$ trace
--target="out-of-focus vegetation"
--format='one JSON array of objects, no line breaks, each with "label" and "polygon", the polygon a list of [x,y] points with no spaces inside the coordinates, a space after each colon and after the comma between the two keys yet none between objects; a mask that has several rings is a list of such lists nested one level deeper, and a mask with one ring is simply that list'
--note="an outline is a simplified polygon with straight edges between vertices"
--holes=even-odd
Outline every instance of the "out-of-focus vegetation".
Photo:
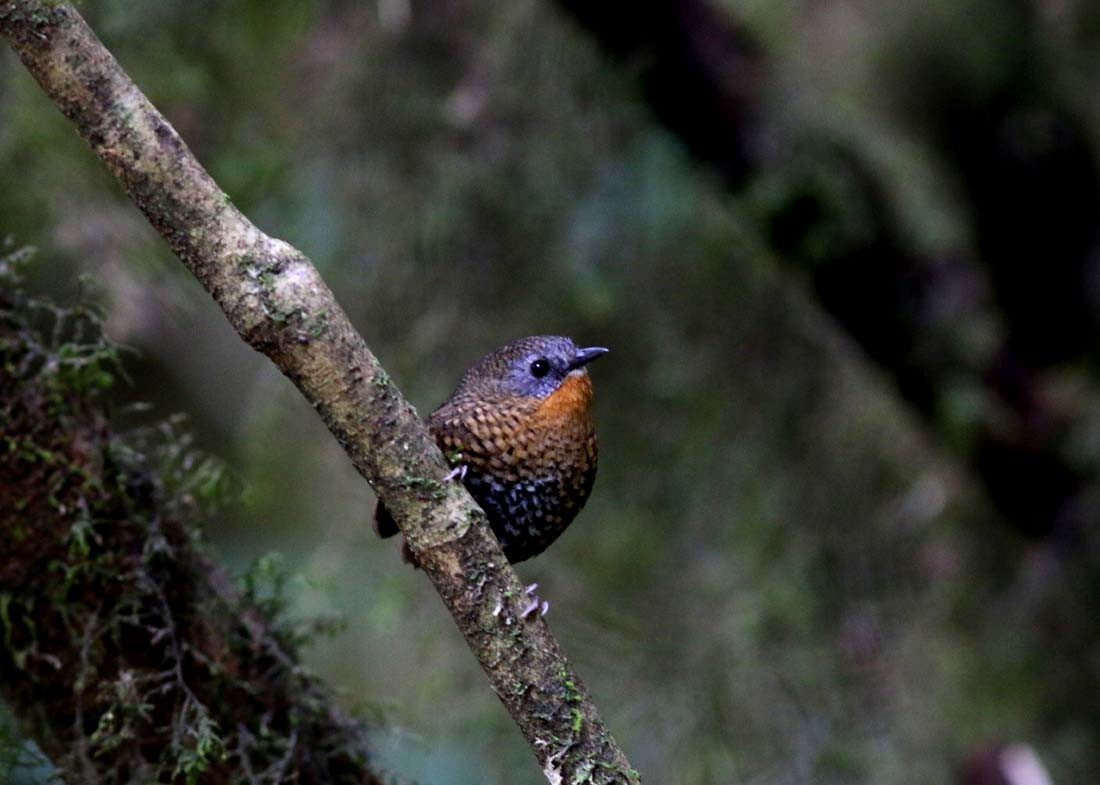
[{"label": "out-of-focus vegetation", "polygon": [[[206,554],[196,522],[216,520],[218,502],[233,492],[222,463],[193,450],[189,436],[168,420],[121,434],[112,430],[103,412],[103,396],[118,380],[121,368],[118,349],[102,335],[98,313],[80,304],[68,309],[23,295],[19,269],[34,255],[23,249],[0,259],[0,528],[7,536],[0,572],[0,695],[6,704],[0,727],[0,781],[247,783],[317,782],[379,785],[367,753],[365,723],[353,721],[296,659],[299,643],[319,638],[328,625],[287,619],[286,577],[277,558],[260,558],[236,588]],[[9,710],[37,745],[14,743]],[[51,777],[43,750],[57,773]]]},{"label": "out-of-focus vegetation", "polygon": [[[650,783],[919,783],[948,781],[956,764],[979,744],[1007,740],[1035,744],[1058,784],[1100,780],[1097,528],[1092,520],[1071,541],[1023,538],[1001,518],[958,448],[989,404],[966,378],[922,414],[821,305],[803,273],[858,246],[867,222],[847,180],[804,140],[811,136],[862,152],[909,247],[923,254],[985,253],[998,225],[972,211],[976,141],[945,140],[931,107],[1026,93],[1038,107],[1053,96],[1074,109],[1092,154],[1097,154],[1100,16],[1085,2],[1043,3],[1027,36],[1018,35],[1023,3],[722,3],[761,45],[768,68],[763,107],[770,164],[731,192],[652,118],[629,64],[615,63],[569,18],[548,2],[165,2],[82,4],[81,12],[237,204],[264,229],[309,253],[404,392],[426,413],[448,394],[465,365],[515,335],[558,331],[614,350],[595,367],[601,471],[590,505],[560,542],[519,571],[554,602],[550,621],[632,760]],[[274,550],[296,569],[299,613],[345,613],[347,632],[312,649],[312,666],[380,725],[376,742],[395,770],[429,783],[537,783],[541,776],[428,584],[370,531],[371,494],[297,392],[239,340],[9,53],[0,58],[0,234],[42,247],[53,264],[29,270],[38,288],[70,296],[80,287],[96,291],[113,338],[138,350],[125,364],[134,386],[117,394],[189,414],[200,444],[232,465],[248,489],[238,512],[209,534],[224,558],[241,567]],[[792,245],[775,217],[813,191],[838,208]],[[979,354],[1003,324],[976,317],[969,333],[926,345],[927,353]],[[1087,358],[1056,369],[1059,400],[1087,401],[1096,373]],[[1068,437],[1086,467],[1100,439],[1086,421]],[[932,304],[947,312],[967,309],[964,286],[959,300]],[[1022,121],[1023,142],[1052,130]],[[1008,236],[1027,215],[999,219]],[[1033,259],[1037,291],[1046,278],[1039,258]],[[1079,336],[1096,354],[1095,332]]]}]

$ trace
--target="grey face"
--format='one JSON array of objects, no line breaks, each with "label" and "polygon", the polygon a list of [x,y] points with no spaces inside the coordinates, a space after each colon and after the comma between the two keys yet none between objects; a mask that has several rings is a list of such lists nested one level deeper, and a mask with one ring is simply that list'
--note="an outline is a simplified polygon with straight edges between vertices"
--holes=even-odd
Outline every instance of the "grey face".
[{"label": "grey face", "polygon": [[506,395],[545,398],[559,386],[569,373],[580,368],[609,350],[601,347],[580,348],[569,338],[562,336],[535,336],[515,340],[486,356],[468,371],[460,385],[460,389],[474,387]]}]

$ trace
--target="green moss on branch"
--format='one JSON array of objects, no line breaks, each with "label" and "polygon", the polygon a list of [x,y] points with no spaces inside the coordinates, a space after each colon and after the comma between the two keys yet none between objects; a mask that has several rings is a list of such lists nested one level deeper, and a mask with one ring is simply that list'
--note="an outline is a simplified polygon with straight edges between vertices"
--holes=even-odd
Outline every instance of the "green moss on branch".
[{"label": "green moss on branch", "polygon": [[[0,35],[7,39],[32,75],[114,175],[154,227],[216,301],[241,337],[272,360],[309,400],[365,479],[375,488],[406,537],[413,556],[432,581],[550,781],[636,782],[621,750],[614,743],[575,674],[585,719],[578,731],[555,674],[570,667],[545,624],[538,619],[521,623],[517,618],[522,584],[508,565],[480,510],[459,483],[444,483],[433,493],[407,478],[442,478],[450,469],[417,414],[392,383],[379,384],[384,372],[308,259],[286,243],[263,234],[230,203],[170,125],[126,75],[69,3],[47,4],[40,0],[0,0]],[[531,685],[520,695],[507,688],[518,677]]]}]

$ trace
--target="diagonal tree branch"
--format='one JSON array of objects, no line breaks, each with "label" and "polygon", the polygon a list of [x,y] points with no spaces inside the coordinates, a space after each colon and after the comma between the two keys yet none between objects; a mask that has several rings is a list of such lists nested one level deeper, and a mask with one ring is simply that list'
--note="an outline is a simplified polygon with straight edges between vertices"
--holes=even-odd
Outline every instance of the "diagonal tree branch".
[{"label": "diagonal tree branch", "polygon": [[265,235],[243,216],[196,160],[168,122],[142,94],[70,4],[43,0],[0,1],[0,33],[13,47],[31,74],[101,159],[172,249],[212,296],[246,343],[266,355],[305,395],[405,532],[409,547],[436,588],[500,698],[523,733],[550,782],[633,783],[640,781],[603,723],[589,695],[542,620],[524,621],[519,618],[525,598],[522,586],[485,523],[484,514],[459,484],[441,482],[449,469],[421,421],[352,326],[308,258],[285,242]]}]

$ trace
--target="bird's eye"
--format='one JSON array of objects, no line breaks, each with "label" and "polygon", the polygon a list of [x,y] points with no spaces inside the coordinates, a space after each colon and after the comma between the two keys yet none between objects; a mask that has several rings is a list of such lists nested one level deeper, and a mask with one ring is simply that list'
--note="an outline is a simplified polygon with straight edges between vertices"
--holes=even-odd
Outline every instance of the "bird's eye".
[{"label": "bird's eye", "polygon": [[544,358],[540,358],[531,363],[530,367],[530,371],[533,376],[537,378],[541,378],[547,375],[551,368],[549,361]]}]

